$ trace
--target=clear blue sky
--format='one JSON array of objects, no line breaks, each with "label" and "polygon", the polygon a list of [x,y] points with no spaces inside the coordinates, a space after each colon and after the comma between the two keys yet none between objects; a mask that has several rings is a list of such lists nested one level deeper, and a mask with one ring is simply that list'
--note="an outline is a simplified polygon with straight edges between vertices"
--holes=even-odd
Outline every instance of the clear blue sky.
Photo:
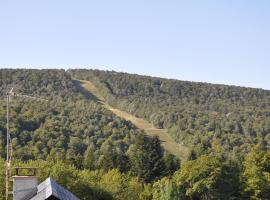
[{"label": "clear blue sky", "polygon": [[270,90],[270,0],[144,0],[60,0],[0,0],[0,67],[73,68],[78,67],[83,68],[87,67],[120,71],[186,80],[220,83],[264,88]]}]

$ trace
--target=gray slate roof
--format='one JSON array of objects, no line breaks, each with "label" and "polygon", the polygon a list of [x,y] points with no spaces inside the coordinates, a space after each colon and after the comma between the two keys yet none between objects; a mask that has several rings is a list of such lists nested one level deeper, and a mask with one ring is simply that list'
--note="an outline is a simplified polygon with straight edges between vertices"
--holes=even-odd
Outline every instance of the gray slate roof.
[{"label": "gray slate roof", "polygon": [[49,177],[43,182],[37,186],[37,192],[28,200],[46,200],[46,199],[54,197],[60,200],[81,200],[63,187],[58,184],[53,180]]}]

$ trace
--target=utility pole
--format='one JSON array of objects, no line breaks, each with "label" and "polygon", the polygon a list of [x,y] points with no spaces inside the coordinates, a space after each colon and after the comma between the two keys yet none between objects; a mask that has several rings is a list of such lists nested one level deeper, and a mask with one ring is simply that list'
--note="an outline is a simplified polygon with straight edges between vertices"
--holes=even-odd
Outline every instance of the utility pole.
[{"label": "utility pole", "polygon": [[7,108],[6,114],[7,112],[6,121],[6,147],[7,145],[6,150],[6,200],[8,200],[9,192],[9,184],[10,176],[9,178],[10,165],[11,161],[10,163],[10,150],[9,145],[10,141],[9,128],[9,111],[10,99],[10,95],[13,91],[13,87],[7,94],[7,106],[6,104]]},{"label": "utility pole", "polygon": [[12,141],[10,136],[9,127],[9,122],[10,104],[11,98],[12,96],[15,97],[25,98],[38,101],[47,101],[47,100],[37,97],[30,96],[17,93],[14,92],[14,88],[10,88],[12,89],[8,92],[7,91],[6,98],[7,103],[6,106],[7,106],[6,113],[6,193],[5,199],[8,200],[9,194],[11,194],[9,190],[9,183],[11,180],[11,171],[12,153]]}]

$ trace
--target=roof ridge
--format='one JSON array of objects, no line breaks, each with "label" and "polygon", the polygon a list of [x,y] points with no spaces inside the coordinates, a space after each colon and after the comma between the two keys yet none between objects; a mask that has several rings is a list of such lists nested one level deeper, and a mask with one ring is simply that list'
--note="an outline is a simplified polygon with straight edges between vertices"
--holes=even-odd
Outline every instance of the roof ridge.
[{"label": "roof ridge", "polygon": [[53,196],[61,200],[61,199],[66,200],[79,200],[79,198],[72,193],[61,185],[56,182],[55,180],[50,177],[49,177],[37,186],[37,193],[29,200],[43,200],[47,199],[52,196]]}]

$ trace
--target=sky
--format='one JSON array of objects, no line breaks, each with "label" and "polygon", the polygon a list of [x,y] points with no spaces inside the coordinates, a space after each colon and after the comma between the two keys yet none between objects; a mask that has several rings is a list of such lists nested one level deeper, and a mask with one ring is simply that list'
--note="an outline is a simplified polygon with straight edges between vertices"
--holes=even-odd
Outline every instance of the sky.
[{"label": "sky", "polygon": [[270,89],[270,0],[264,0],[137,0],[29,0],[0,0],[0,68],[90,68],[110,70],[184,80],[225,84]]}]

